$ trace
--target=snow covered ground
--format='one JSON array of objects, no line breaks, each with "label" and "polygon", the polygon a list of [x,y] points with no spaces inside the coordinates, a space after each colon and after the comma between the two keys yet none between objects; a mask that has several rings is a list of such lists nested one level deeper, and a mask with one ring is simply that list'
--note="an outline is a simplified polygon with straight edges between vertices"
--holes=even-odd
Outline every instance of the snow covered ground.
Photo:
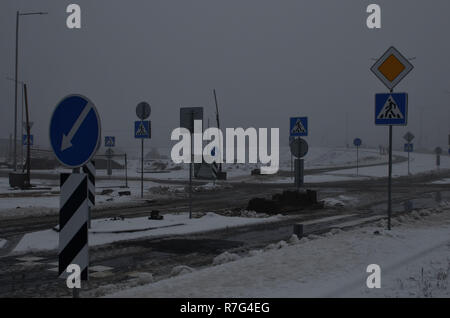
[{"label": "snow covered ground", "polygon": [[[170,235],[177,235],[204,232],[215,230],[261,223],[272,222],[286,218],[282,216],[276,216],[261,218],[239,217],[226,217],[212,213],[208,213],[198,218],[189,219],[187,212],[179,214],[165,214],[163,220],[150,220],[146,217],[125,219],[123,220],[102,219],[92,221],[92,226],[89,232],[89,242],[90,246],[100,245],[118,241],[127,240],[145,237],[152,238],[160,237]],[[58,248],[58,233],[52,229],[41,231],[25,234],[12,253],[22,253],[31,251],[48,250],[53,250]]]},{"label": "snow covered ground", "polygon": [[[223,255],[215,260],[216,265],[174,277],[137,287],[121,290],[110,289],[112,293],[107,297],[250,297],[439,297],[450,297],[450,205],[446,203],[440,208],[416,211],[409,215],[397,217],[393,221],[393,231],[385,231],[385,221],[346,231],[334,230],[321,236],[314,235],[298,240],[294,237],[287,242],[281,242],[261,251],[253,251],[246,256]],[[369,275],[366,271],[369,264],[378,264],[381,268],[381,289],[369,289],[365,283]]]},{"label": "snow covered ground", "polygon": [[[39,187],[49,187],[49,190],[36,190],[40,195],[26,196],[28,191],[9,189],[8,178],[0,178],[0,195],[4,195],[0,201],[0,217],[11,217],[33,215],[44,215],[57,213],[59,206],[59,198],[58,194],[59,188],[57,180],[31,180]],[[123,180],[117,180],[113,177],[109,180],[97,180],[97,206],[103,207],[114,206],[127,203],[140,204],[140,181],[128,181],[129,189],[119,189],[125,184]],[[349,148],[328,148],[312,147],[305,159],[306,168],[342,167],[352,165],[356,157],[355,149]],[[387,177],[387,164],[378,166],[360,168],[358,177],[355,168],[351,168],[305,176],[305,183],[317,183],[362,180],[378,177]],[[230,181],[214,184],[208,184],[196,187],[194,191],[218,191],[222,188],[228,186],[234,182],[243,182],[239,177],[245,176],[245,182],[287,183],[293,183],[292,177],[264,177],[256,179],[250,176],[250,171],[257,165],[236,164],[234,165],[224,165],[225,169],[229,174]],[[159,184],[155,182],[145,181],[145,198],[150,199],[168,198],[185,194],[184,185]],[[435,154],[426,154],[412,153],[411,158],[411,163],[410,167],[413,174],[435,171]],[[162,180],[187,180],[188,176],[187,165],[180,165],[183,169],[164,173],[146,173],[144,176]],[[385,163],[386,155],[379,155],[378,151],[369,149],[360,149],[360,164],[367,164]],[[407,175],[407,162],[393,164],[393,176],[397,177]],[[287,148],[280,150],[282,168],[290,170],[290,156]],[[441,156],[441,169],[450,169],[450,156]],[[130,160],[129,171],[129,176],[138,176],[136,169],[137,161]],[[131,196],[119,196],[118,192],[127,190],[131,191]],[[113,187],[113,193],[101,195],[102,190]],[[395,155],[403,156],[403,152],[396,152]],[[47,172],[60,173],[59,169]],[[18,197],[8,197],[11,193]],[[449,182],[445,179],[437,182]],[[99,170],[99,174],[105,173]]]},{"label": "snow covered ground", "polygon": [[[411,174],[416,174],[433,171],[437,171],[436,162],[436,156],[432,154],[413,153],[410,157],[410,170]],[[365,167],[359,169],[359,175],[367,177],[383,177],[388,175],[388,165],[382,165],[380,166]],[[408,176],[408,162],[393,164],[393,177]],[[356,169],[345,169],[341,170],[335,171],[331,173],[325,173],[328,175],[351,175],[356,173]],[[450,156],[441,156],[441,162],[440,169],[450,169]],[[394,155],[404,156],[404,153],[400,152],[393,152]]]}]

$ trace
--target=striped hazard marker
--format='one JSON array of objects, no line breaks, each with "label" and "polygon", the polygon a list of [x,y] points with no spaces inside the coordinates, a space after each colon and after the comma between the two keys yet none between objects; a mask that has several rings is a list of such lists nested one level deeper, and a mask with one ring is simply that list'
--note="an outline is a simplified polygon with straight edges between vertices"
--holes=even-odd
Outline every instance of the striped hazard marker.
[{"label": "striped hazard marker", "polygon": [[79,265],[81,273],[81,280],[88,280],[88,265],[89,261],[88,244],[88,178],[86,174],[82,173],[62,173],[60,179],[60,203],[59,226],[60,230],[59,235],[59,276],[65,277],[67,267],[72,264]]},{"label": "striped hazard marker", "polygon": [[88,227],[91,228],[92,209],[94,208],[95,204],[95,177],[96,175],[95,160],[93,160],[84,165],[82,169],[85,174],[87,175],[88,181],[88,205],[89,209],[88,216]]}]

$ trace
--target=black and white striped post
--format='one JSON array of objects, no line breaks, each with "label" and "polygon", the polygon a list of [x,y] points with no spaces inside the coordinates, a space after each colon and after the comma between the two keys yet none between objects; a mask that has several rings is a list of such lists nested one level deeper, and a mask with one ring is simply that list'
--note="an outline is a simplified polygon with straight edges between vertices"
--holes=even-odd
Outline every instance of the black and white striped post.
[{"label": "black and white striped post", "polygon": [[212,173],[214,180],[214,181],[218,178],[219,168],[218,164],[216,162],[212,162],[211,167]]},{"label": "black and white striped post", "polygon": [[88,228],[91,228],[92,208],[93,209],[95,205],[95,177],[96,175],[95,160],[93,160],[84,165],[83,168],[83,173],[87,174],[88,180],[88,209],[89,207],[88,216]]},{"label": "black and white striped post", "polygon": [[81,280],[88,280],[88,269],[89,259],[88,236],[88,178],[86,174],[82,173],[62,173],[60,179],[60,203],[59,226],[60,230],[59,235],[59,276],[64,276],[67,268],[70,264],[75,264],[80,267],[81,275]]}]

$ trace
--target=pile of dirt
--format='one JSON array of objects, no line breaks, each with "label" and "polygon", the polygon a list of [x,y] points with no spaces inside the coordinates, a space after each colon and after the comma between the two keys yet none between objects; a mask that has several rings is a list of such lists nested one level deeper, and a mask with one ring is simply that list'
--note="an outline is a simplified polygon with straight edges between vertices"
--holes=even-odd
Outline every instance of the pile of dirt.
[{"label": "pile of dirt", "polygon": [[283,213],[301,210],[305,208],[323,208],[323,204],[317,201],[317,191],[309,190],[304,191],[306,192],[296,191],[284,191],[280,194],[273,195],[271,199],[261,198],[252,198],[249,202],[247,208],[248,211],[254,211],[260,213],[274,214]]}]

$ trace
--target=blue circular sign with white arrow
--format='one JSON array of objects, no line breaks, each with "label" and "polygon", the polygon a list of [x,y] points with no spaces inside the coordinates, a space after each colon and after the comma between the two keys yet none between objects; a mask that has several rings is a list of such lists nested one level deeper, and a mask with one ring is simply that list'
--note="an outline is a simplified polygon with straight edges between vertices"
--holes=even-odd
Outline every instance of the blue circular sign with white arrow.
[{"label": "blue circular sign with white arrow", "polygon": [[81,95],[69,95],[59,102],[54,111],[50,123],[50,144],[59,162],[69,168],[77,168],[82,166],[88,162],[95,154],[100,145],[101,135],[101,124],[99,115],[95,106],[89,99]]}]

